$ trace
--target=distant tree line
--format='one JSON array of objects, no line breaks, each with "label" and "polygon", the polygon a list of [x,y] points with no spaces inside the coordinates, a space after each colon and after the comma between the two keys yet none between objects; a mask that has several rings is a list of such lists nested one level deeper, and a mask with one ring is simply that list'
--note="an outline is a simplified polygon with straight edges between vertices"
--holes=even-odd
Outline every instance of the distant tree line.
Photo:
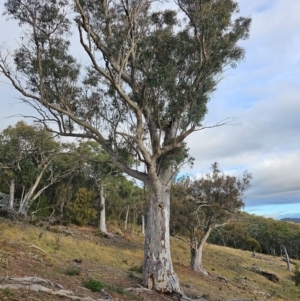
[{"label": "distant tree line", "polygon": [[260,216],[252,215],[242,212],[241,211],[235,221],[232,221],[223,227],[213,231],[210,236],[208,241],[211,243],[244,250],[253,250],[267,254],[270,254],[279,256],[284,254],[284,248],[285,246],[290,257],[297,259],[300,257],[300,225],[291,222],[275,220],[271,218],[265,218]]},{"label": "distant tree line", "polygon": [[101,149],[97,143],[88,140],[75,143],[68,143],[60,141],[56,136],[47,131],[41,125],[29,125],[21,121],[14,126],[9,126],[0,133],[0,207],[3,215],[8,213],[14,217],[27,216],[34,220],[41,218],[60,223],[75,223],[79,225],[92,224],[100,226],[101,213],[105,207],[105,218],[113,219],[121,223],[126,221],[125,228],[128,222],[135,224],[141,221],[141,216],[144,215],[146,190],[140,187],[134,182],[125,177],[111,162],[109,158]]}]

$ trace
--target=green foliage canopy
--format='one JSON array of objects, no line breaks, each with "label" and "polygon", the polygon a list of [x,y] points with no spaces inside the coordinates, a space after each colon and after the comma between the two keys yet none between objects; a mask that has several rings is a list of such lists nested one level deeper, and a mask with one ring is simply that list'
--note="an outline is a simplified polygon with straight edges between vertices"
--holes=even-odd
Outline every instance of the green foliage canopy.
[{"label": "green foliage canopy", "polygon": [[[17,20],[24,30],[20,46],[13,54],[15,70],[11,67],[4,54],[0,60],[0,70],[12,82],[14,86],[41,115],[39,121],[45,124],[50,121],[58,124],[58,133],[69,136],[90,138],[96,140],[123,171],[143,181],[147,181],[147,175],[129,167],[126,161],[130,153],[148,167],[154,166],[158,175],[171,165],[175,168],[189,158],[184,140],[191,133],[202,128],[202,122],[207,110],[206,106],[211,94],[216,88],[220,76],[228,65],[233,67],[244,58],[244,49],[237,44],[239,40],[248,38],[250,19],[241,17],[235,19],[231,16],[239,12],[237,3],[231,0],[179,0],[174,2],[181,13],[177,13],[173,8],[157,9],[154,1],[98,1],[92,0],[56,1],[6,0],[5,5],[5,14],[9,17]],[[85,70],[69,52],[71,28],[70,11],[77,25],[80,43],[90,59],[91,65]],[[21,75],[26,81],[17,81],[16,74]],[[39,109],[39,104],[43,105],[44,109]]]}]

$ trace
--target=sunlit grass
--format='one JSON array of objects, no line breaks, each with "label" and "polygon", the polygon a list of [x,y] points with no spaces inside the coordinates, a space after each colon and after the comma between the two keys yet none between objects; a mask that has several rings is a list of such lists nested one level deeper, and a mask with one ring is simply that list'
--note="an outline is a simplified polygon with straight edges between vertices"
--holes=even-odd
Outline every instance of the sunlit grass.
[{"label": "sunlit grass", "polygon": [[[52,261],[62,257],[66,260],[72,260],[75,258],[83,258],[86,260],[94,261],[101,264],[111,266],[125,270],[128,270],[129,266],[133,265],[138,261],[142,261],[142,251],[134,249],[132,250],[128,248],[116,251],[116,247],[103,244],[101,244],[98,238],[93,236],[91,240],[76,238],[59,233],[54,233],[42,230],[32,226],[15,225],[9,226],[4,223],[0,223],[1,238],[10,241],[14,241],[23,244],[28,245],[28,247],[36,246],[44,250],[47,255],[52,257]],[[43,235],[41,235],[41,231],[43,231]],[[44,255],[42,251],[40,255]]]},{"label": "sunlit grass", "polygon": [[[184,291],[195,297],[209,296],[208,300],[225,300],[236,297],[252,300],[266,300],[277,301],[300,300],[300,289],[295,284],[291,277],[294,273],[287,271],[285,263],[278,257],[257,254],[257,258],[252,258],[252,252],[244,251],[207,244],[205,246],[203,263],[206,270],[210,273],[211,277],[205,277],[189,270],[190,252],[189,246],[181,241],[171,237],[171,250],[175,270],[179,277]],[[141,266],[143,259],[143,238],[139,236],[132,237],[132,241],[125,237],[116,239],[112,238],[106,240],[98,236],[96,230],[91,228],[82,229],[76,228],[83,235],[74,237],[58,233],[50,232],[40,228],[28,225],[16,224],[0,221],[0,251],[13,249],[11,243],[23,246],[27,251],[32,250],[39,253],[44,262],[51,263],[55,272],[65,273],[67,266],[58,268],[60,261],[67,263],[76,258],[81,258],[92,266],[103,265],[116,269],[114,273],[122,277],[127,277],[139,281],[137,276],[129,274]],[[255,263],[260,269],[277,275],[280,280],[279,284],[270,281],[261,275],[246,269]],[[101,275],[96,270],[92,275],[101,279]],[[299,261],[292,260],[299,265]],[[112,282],[111,285],[119,285]],[[264,295],[263,292],[272,296]]]}]

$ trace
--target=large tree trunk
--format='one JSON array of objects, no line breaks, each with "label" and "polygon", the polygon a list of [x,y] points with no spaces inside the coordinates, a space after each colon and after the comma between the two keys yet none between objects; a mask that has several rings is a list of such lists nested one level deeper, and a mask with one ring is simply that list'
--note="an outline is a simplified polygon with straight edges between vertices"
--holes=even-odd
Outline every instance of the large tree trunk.
[{"label": "large tree trunk", "polygon": [[146,287],[164,293],[181,292],[178,278],[173,269],[170,250],[169,224],[170,214],[170,183],[163,185],[159,179],[158,182],[150,184],[150,203],[148,208],[146,226],[143,273],[143,282]]},{"label": "large tree trunk", "polygon": [[207,228],[204,232],[201,238],[197,244],[196,243],[195,244],[196,240],[194,229],[191,235],[191,261],[190,265],[191,269],[202,274],[207,276],[208,272],[204,269],[202,262],[203,248],[206,241],[211,231],[211,228]]},{"label": "large tree trunk", "polygon": [[8,208],[12,210],[14,209],[14,201],[15,185],[15,180],[13,177],[10,182],[10,187],[9,185],[10,190],[9,197],[9,201]]},{"label": "large tree trunk", "polygon": [[106,224],[106,217],[105,206],[105,202],[104,189],[102,184],[100,187],[100,217],[99,226],[99,230],[105,233],[107,233]]}]

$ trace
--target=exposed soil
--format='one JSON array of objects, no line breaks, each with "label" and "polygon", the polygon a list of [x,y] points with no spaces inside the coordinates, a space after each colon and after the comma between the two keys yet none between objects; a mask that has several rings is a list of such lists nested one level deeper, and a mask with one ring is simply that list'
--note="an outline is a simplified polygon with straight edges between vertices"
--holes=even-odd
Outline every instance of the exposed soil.
[{"label": "exposed soil", "polygon": [[[74,295],[82,297],[90,297],[96,300],[103,299],[118,301],[138,300],[143,301],[178,300],[178,298],[171,296],[163,296],[155,292],[139,292],[135,291],[125,292],[121,288],[137,288],[141,287],[141,274],[134,272],[128,272],[81,258],[74,258],[74,260],[66,260],[63,258],[58,258],[54,255],[49,256],[36,246],[28,243],[22,243],[11,240],[3,240],[0,249],[0,285],[17,283],[9,278],[17,278],[33,276],[49,280],[53,284],[58,287],[53,287],[49,284],[42,283],[42,285],[51,289],[56,290],[62,289],[74,292]],[[18,300],[27,301],[58,301],[67,300],[70,298],[52,295],[42,292],[34,292],[26,288],[17,290],[11,289],[0,290],[0,300],[14,301]],[[129,235],[122,236],[116,235],[112,238],[105,238],[97,235],[100,244],[116,246],[119,248],[141,248],[141,243],[136,241]],[[106,286],[99,292],[93,292],[83,286],[83,279],[94,278],[96,274]],[[77,228],[68,229],[76,238],[86,240],[95,239],[96,231],[90,228],[83,228],[80,230]],[[53,227],[48,230],[67,234],[64,227]],[[72,272],[72,270],[80,271],[80,275],[68,275],[66,271]],[[29,283],[28,287],[34,283]]]},{"label": "exposed soil", "polygon": [[[178,296],[172,295],[164,295],[149,291],[126,291],[127,288],[142,289],[142,283],[141,267],[143,252],[143,237],[122,232],[117,226],[110,225],[109,230],[114,236],[106,238],[93,227],[71,227],[40,225],[36,227],[26,224],[19,224],[3,221],[0,225],[0,285],[17,283],[10,278],[33,277],[48,279],[51,283],[39,283],[55,291],[62,290],[72,291],[74,296],[87,297],[98,300],[128,301],[132,300],[143,301],[178,301]],[[261,254],[255,258],[251,258],[251,252],[244,251],[210,245],[206,245],[204,252],[204,265],[211,276],[205,277],[189,269],[189,247],[173,238],[171,240],[173,261],[175,270],[179,276],[182,289],[186,295],[194,299],[215,301],[238,300],[281,301],[300,300],[299,290],[295,286],[291,277],[292,273],[287,271],[285,264],[281,259]],[[64,297],[41,292],[33,292],[28,288],[34,284],[29,282],[26,287],[18,290],[8,289],[0,289],[0,300],[15,301],[58,301],[71,300],[71,297]],[[83,286],[83,281],[89,279],[99,279],[104,286],[100,292],[93,292]],[[258,266],[269,273],[278,275],[280,283],[270,281],[253,269]],[[289,298],[285,297],[288,291]],[[82,248],[81,252],[77,251]]]}]

